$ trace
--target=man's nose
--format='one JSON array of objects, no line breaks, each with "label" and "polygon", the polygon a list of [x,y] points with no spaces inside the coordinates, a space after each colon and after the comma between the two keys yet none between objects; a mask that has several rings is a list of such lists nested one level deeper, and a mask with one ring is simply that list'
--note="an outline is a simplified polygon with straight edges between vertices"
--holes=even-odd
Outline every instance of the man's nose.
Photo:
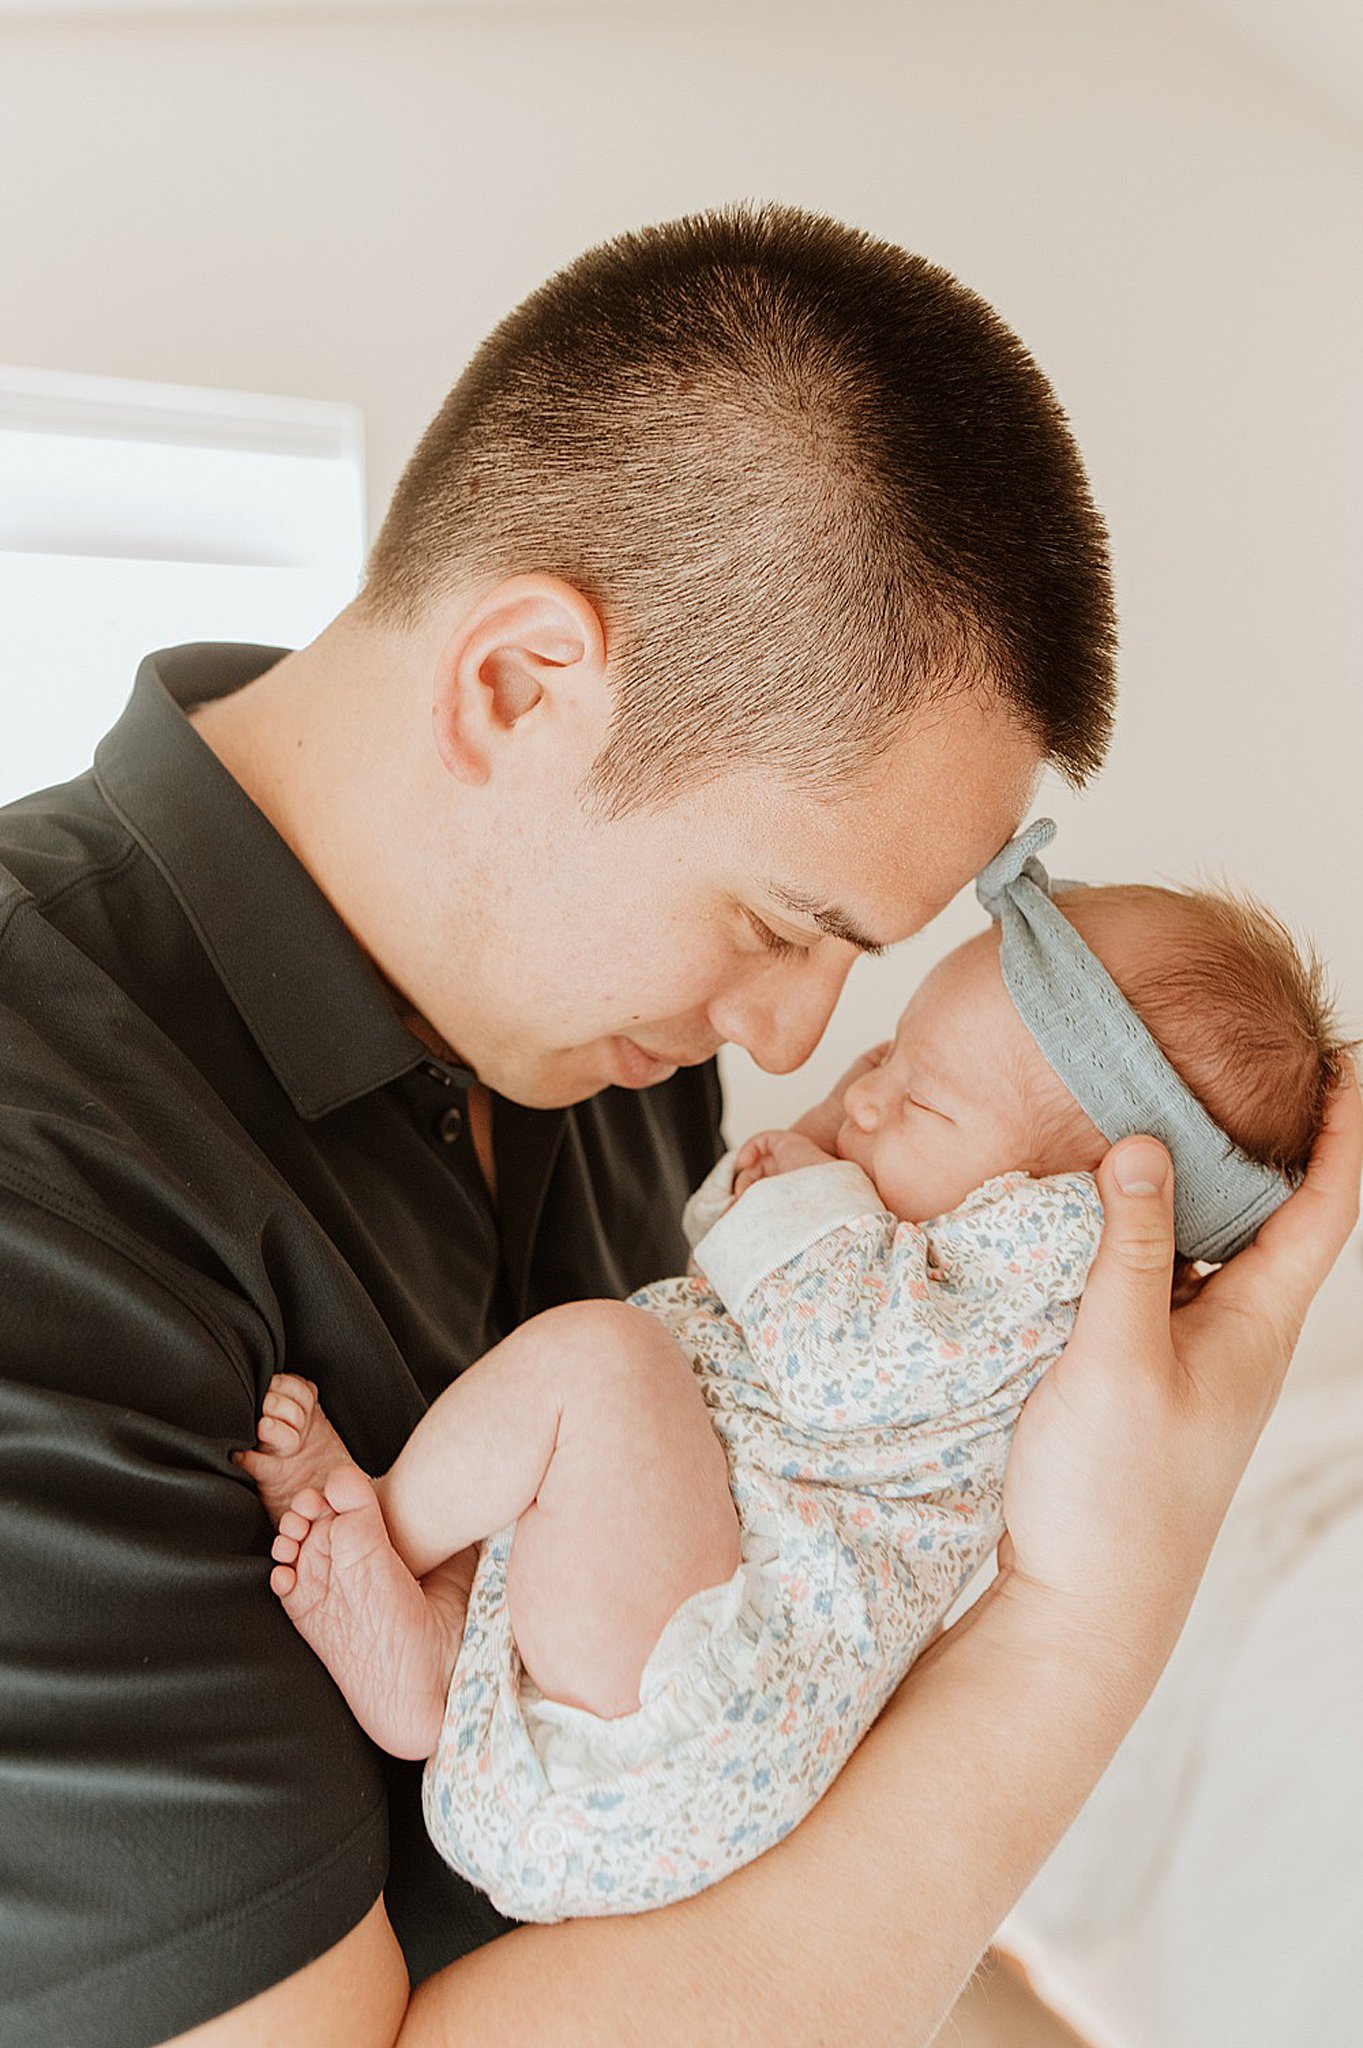
[{"label": "man's nose", "polygon": [[822,947],[797,963],[765,967],[715,998],[708,1009],[711,1026],[723,1039],[743,1046],[759,1066],[771,1073],[788,1073],[802,1065],[816,1047],[830,1019],[856,955],[840,944],[821,959]]}]

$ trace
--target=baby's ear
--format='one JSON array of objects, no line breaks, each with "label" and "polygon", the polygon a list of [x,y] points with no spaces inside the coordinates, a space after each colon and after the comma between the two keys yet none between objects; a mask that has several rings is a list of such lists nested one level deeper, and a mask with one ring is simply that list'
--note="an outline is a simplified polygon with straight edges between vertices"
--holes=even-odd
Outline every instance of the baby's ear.
[{"label": "baby's ear", "polygon": [[1100,1132],[1077,1102],[1057,1080],[1054,1086],[1045,1090],[1036,1101],[1032,1130],[1034,1148],[1033,1163],[1026,1169],[1038,1178],[1062,1172],[1095,1172],[1110,1148],[1108,1139]]}]

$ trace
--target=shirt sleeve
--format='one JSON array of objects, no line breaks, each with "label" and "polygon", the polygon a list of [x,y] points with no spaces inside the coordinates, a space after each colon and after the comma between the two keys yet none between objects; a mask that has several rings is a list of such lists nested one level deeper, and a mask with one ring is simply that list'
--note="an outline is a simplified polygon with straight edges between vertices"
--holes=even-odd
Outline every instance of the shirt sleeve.
[{"label": "shirt sleeve", "polygon": [[0,1861],[0,2048],[104,2048],[158,2043],[246,2000],[334,1945],[363,1915],[383,1887],[388,1826],[379,1759],[268,1588],[270,1528],[254,1490],[229,1455],[252,1438],[258,1390],[275,1363],[270,1332],[245,1299],[162,1250],[150,1257],[123,1216],[0,1186]]},{"label": "shirt sleeve", "polygon": [[884,1209],[870,1180],[848,1161],[760,1180],[721,1217],[695,1247],[695,1260],[779,1388],[784,1413],[814,1429],[895,1428],[955,1417],[961,1426],[989,1426],[1016,1411],[1041,1370],[1063,1347],[1101,1229],[1101,1203],[1090,1175],[1064,1175],[1038,1180],[1017,1172],[988,1181],[955,1210],[922,1226],[901,1221]]},{"label": "shirt sleeve", "polygon": [[842,1225],[853,1225],[885,1215],[876,1189],[861,1168],[846,1160],[806,1167],[758,1180],[736,1201],[731,1198],[736,1149],[726,1153],[688,1202],[683,1224],[699,1265],[733,1314],[760,1283],[820,1237]]}]

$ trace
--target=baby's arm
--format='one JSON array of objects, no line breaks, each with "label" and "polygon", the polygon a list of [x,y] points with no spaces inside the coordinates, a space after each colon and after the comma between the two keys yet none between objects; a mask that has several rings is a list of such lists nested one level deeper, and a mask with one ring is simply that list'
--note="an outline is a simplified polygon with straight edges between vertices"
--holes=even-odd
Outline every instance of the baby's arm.
[{"label": "baby's arm", "polygon": [[[688,1243],[694,1246],[715,1222],[757,1179],[834,1159],[837,1133],[844,1117],[843,1098],[846,1089],[865,1072],[881,1062],[889,1048],[888,1040],[859,1055],[825,1099],[803,1114],[788,1131],[760,1132],[743,1147],[728,1150],[690,1197],[682,1220]],[[809,1141],[812,1151],[800,1149],[799,1140]]]},{"label": "baby's arm", "polygon": [[1014,1412],[1044,1363],[1062,1347],[1101,1226],[1101,1206],[1090,1177],[1067,1174],[1038,1182],[1019,1172],[990,1181],[953,1212],[922,1227],[901,1221],[885,1210],[871,1181],[852,1162],[841,1162],[758,1182],[695,1246],[695,1262],[740,1325],[756,1358],[818,1360],[818,1368],[784,1375],[783,1399],[788,1407],[807,1399],[847,1426],[926,1420],[988,1397],[1025,1368],[1025,1377],[1005,1398]]}]

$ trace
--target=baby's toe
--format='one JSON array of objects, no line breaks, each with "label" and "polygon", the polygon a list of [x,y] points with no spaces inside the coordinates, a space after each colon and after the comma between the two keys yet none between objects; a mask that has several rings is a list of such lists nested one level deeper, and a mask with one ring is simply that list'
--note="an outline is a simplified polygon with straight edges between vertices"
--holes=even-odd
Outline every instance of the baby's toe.
[{"label": "baby's toe", "polygon": [[301,1546],[300,1539],[277,1533],[272,1544],[271,1555],[276,1562],[291,1566],[296,1564]]},{"label": "baby's toe", "polygon": [[279,1520],[278,1531],[280,1536],[289,1538],[299,1543],[306,1538],[311,1526],[311,1520],[302,1514],[296,1513],[291,1509],[286,1509]]},{"label": "baby's toe", "polygon": [[305,1426],[309,1412],[308,1405],[287,1388],[274,1381],[266,1392],[262,1404],[262,1413],[289,1423],[300,1433]]},{"label": "baby's toe", "polygon": [[300,1432],[297,1426],[281,1417],[267,1412],[262,1414],[257,1424],[257,1442],[276,1453],[287,1455],[296,1450],[300,1440]]},{"label": "baby's toe", "polygon": [[281,1519],[280,1528],[285,1530],[291,1516],[300,1519],[304,1524],[303,1534],[321,1516],[330,1512],[330,1505],[325,1495],[314,1486],[301,1491],[292,1498],[289,1509]]},{"label": "baby's toe", "polygon": [[295,1402],[305,1411],[311,1408],[317,1401],[317,1389],[314,1383],[298,1375],[290,1373],[274,1374],[269,1383],[268,1393],[278,1394]]},{"label": "baby's toe", "polygon": [[297,1573],[293,1568],[281,1564],[275,1566],[270,1575],[270,1588],[279,1598],[287,1598],[295,1589],[297,1582]]},{"label": "baby's toe", "polygon": [[325,1502],[339,1513],[367,1507],[375,1498],[372,1483],[352,1462],[338,1467],[329,1474],[325,1483]]}]

